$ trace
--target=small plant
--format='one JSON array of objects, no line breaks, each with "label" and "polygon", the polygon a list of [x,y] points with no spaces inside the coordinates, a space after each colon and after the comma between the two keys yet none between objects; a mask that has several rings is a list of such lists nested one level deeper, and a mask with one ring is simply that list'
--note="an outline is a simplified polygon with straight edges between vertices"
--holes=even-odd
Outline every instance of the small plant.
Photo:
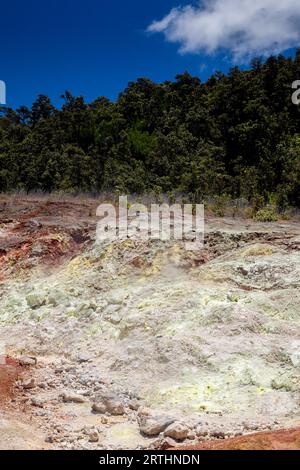
[{"label": "small plant", "polygon": [[232,210],[232,217],[235,218],[237,217],[239,213],[239,209],[237,205],[233,205]]},{"label": "small plant", "polygon": [[274,222],[278,221],[278,216],[274,210],[272,209],[265,208],[258,211],[255,216],[255,220],[258,222]]},{"label": "small plant", "polygon": [[223,195],[215,198],[215,203],[212,209],[214,213],[217,217],[224,217],[225,215],[226,206],[228,201],[228,199],[227,195]]},{"label": "small plant", "polygon": [[247,207],[244,211],[244,216],[246,219],[250,219],[254,218],[254,212],[253,208],[249,207]]},{"label": "small plant", "polygon": [[289,213],[290,212],[285,211],[287,212],[285,212],[281,215],[281,219],[284,221],[289,221],[291,217]]},{"label": "small plant", "polygon": [[169,202],[170,205],[171,203],[171,205],[176,203],[176,196],[174,191],[169,191],[167,194]]},{"label": "small plant", "polygon": [[215,207],[214,206],[213,211],[215,215],[215,216],[220,217],[224,217],[225,215],[224,209],[220,207]]},{"label": "small plant", "polygon": [[150,193],[152,197],[153,197],[157,204],[162,204],[164,203],[164,199],[162,189],[160,186],[155,185],[152,189],[151,193]]},{"label": "small plant", "polygon": [[254,214],[256,214],[261,211],[264,210],[265,201],[263,196],[257,195],[253,198],[252,205]]}]

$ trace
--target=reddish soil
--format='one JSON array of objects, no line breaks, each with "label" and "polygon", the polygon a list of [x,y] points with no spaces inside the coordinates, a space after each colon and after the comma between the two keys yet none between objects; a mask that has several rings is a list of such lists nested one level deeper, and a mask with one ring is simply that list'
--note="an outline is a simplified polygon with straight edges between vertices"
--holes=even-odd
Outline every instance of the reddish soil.
[{"label": "reddish soil", "polygon": [[12,358],[8,357],[2,357],[0,364],[0,404],[4,402],[13,398],[15,391],[15,384],[18,379],[22,374],[22,369],[18,362]]},{"label": "reddish soil", "polygon": [[232,439],[212,441],[202,443],[196,446],[184,447],[177,447],[176,450],[254,450],[300,450],[300,428],[283,431],[279,431],[263,433],[258,433],[244,436]]},{"label": "reddish soil", "polygon": [[19,275],[26,276],[28,272],[34,268],[53,267],[57,266],[81,252],[90,239],[90,232],[95,230],[96,220],[95,216],[97,201],[74,202],[62,201],[50,201],[45,198],[15,198],[1,197],[0,202],[0,284],[11,277]]}]

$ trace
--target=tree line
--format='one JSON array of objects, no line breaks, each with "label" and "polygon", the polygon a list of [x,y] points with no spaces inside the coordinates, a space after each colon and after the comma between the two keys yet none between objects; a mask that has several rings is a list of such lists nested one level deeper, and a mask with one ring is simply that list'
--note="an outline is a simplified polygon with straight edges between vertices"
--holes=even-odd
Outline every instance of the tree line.
[{"label": "tree line", "polygon": [[165,193],[171,195],[182,192],[193,202],[199,202],[208,197],[244,198],[250,201],[260,199],[275,204],[279,207],[300,206],[300,107],[291,103],[292,83],[300,77],[300,49],[294,57],[272,56],[266,60],[254,59],[248,70],[232,68],[228,74],[217,72],[204,83],[186,72],[177,76],[175,80],[157,84],[144,77],[130,83],[114,103],[103,96],[87,104],[82,96],[76,97],[67,91],[62,97],[63,103],[60,109],[55,108],[47,96],[39,95],[30,108],[23,106],[15,109],[0,107],[0,191],[5,192],[17,190],[51,192],[55,191],[96,193],[110,190],[119,193]]}]

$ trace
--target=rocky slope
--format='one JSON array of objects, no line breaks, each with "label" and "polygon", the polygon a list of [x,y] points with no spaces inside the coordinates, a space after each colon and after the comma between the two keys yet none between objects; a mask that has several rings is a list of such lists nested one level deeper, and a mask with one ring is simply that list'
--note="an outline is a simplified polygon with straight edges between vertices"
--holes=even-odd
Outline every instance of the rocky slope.
[{"label": "rocky slope", "polygon": [[[2,406],[0,422],[0,448],[46,447],[71,449],[171,447],[179,442],[194,444],[204,441],[218,440],[265,430],[285,429],[300,426],[299,406],[300,402],[300,223],[258,224],[245,220],[207,219],[204,249],[188,253],[183,242],[130,240],[95,244],[95,201],[49,201],[31,198],[1,199],[0,203],[0,338],[7,356],[27,358],[28,363],[16,381],[13,400],[11,394]],[[22,417],[18,425],[28,428],[27,434],[15,426],[17,415]],[[12,426],[16,442],[6,439]]]}]

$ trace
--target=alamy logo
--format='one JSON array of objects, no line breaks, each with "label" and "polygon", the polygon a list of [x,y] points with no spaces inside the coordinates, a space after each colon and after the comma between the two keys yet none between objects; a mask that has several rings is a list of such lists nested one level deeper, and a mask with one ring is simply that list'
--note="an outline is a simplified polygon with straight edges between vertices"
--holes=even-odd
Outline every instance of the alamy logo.
[{"label": "alamy logo", "polygon": [[6,103],[6,85],[4,81],[0,80],[0,105],[5,105]]},{"label": "alamy logo", "polygon": [[0,365],[5,365],[6,363],[6,345],[4,341],[0,341]]},{"label": "alamy logo", "polygon": [[119,198],[119,203],[118,207],[112,204],[103,204],[98,207],[97,211],[97,215],[100,219],[97,225],[96,243],[101,243],[105,241],[125,240],[129,238],[134,239],[139,239],[144,241],[151,240],[159,240],[166,241],[172,239],[184,241],[187,250],[192,251],[201,249],[204,245],[204,205],[180,204],[175,204],[170,207],[168,204],[151,204],[150,208],[140,203],[134,204],[128,204],[128,199],[125,195]]},{"label": "alamy logo", "polygon": [[295,91],[292,96],[292,103],[295,105],[299,105],[300,103],[300,80],[297,80],[293,82],[292,87]]}]

